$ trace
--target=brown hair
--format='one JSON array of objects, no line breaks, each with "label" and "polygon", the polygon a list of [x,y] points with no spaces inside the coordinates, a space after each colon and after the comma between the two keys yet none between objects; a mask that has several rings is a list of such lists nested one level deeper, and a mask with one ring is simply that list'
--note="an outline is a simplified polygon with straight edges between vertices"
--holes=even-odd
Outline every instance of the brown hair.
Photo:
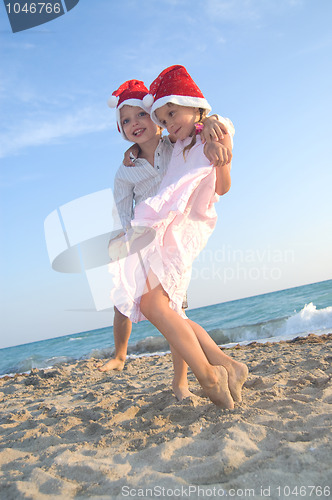
[{"label": "brown hair", "polygon": [[[194,128],[192,139],[189,145],[187,145],[183,150],[183,154],[185,160],[185,153],[190,151],[190,150],[196,143],[196,131]],[[205,118],[207,114],[207,110],[202,108],[199,108],[200,118],[199,116],[199,121],[194,124],[201,123],[204,118]]]}]

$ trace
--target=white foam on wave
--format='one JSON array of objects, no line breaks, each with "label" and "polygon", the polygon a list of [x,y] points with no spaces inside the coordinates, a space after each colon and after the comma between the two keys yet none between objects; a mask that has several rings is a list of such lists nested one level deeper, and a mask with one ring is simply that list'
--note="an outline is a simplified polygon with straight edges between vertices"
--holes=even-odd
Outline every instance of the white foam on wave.
[{"label": "white foam on wave", "polygon": [[280,330],[276,332],[276,335],[293,335],[305,332],[315,333],[315,332],[332,328],[332,306],[322,309],[318,309],[311,301],[308,305],[307,303],[302,310],[294,315],[288,318],[285,325]]}]

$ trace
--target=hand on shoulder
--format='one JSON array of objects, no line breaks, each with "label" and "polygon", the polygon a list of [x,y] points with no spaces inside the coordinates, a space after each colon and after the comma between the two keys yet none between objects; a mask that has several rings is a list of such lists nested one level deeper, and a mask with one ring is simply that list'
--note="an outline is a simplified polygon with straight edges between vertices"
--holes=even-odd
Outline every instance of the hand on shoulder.
[{"label": "hand on shoulder", "polygon": [[134,144],[126,151],[124,155],[123,164],[128,167],[132,167],[135,166],[135,161],[137,158],[140,151],[140,147],[136,144]]},{"label": "hand on shoulder", "polygon": [[204,126],[202,131],[200,135],[203,143],[205,143],[223,140],[228,133],[227,127],[221,122],[219,120],[217,115],[207,116],[203,121]]}]

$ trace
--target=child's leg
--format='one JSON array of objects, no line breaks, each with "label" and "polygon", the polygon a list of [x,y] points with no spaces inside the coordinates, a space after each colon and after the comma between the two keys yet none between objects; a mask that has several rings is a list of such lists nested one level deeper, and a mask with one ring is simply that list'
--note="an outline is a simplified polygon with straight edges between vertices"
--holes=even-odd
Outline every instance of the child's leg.
[{"label": "child's leg", "polygon": [[121,371],[124,367],[127,353],[127,349],[128,343],[132,328],[132,324],[129,318],[125,316],[115,307],[114,308],[115,315],[114,313],[113,329],[115,349],[115,358],[108,361],[102,366],[98,368],[101,371],[107,371],[114,370]]},{"label": "child's leg", "polygon": [[242,400],[241,391],[243,385],[248,375],[248,369],[246,365],[235,360],[230,357],[223,352],[211,338],[207,332],[199,325],[191,320],[187,320],[193,329],[200,343],[205,354],[212,365],[222,365],[228,371],[228,383],[230,391],[234,401],[239,402]]},{"label": "child's leg", "polygon": [[[221,366],[212,366],[209,362],[190,324],[169,307],[169,299],[166,293],[160,284],[156,286],[151,286],[151,290],[141,297],[141,310],[144,315],[165,337],[172,346],[186,362],[192,370],[208,396],[217,406],[231,409],[235,406],[228,387],[228,378],[226,369]],[[155,281],[153,285],[156,284],[157,278],[152,274]]]},{"label": "child's leg", "polygon": [[186,398],[193,395],[189,390],[188,386],[187,375],[187,370],[188,366],[178,352],[170,345],[171,350],[174,369],[174,376],[172,384],[173,391],[177,399],[181,401]]}]

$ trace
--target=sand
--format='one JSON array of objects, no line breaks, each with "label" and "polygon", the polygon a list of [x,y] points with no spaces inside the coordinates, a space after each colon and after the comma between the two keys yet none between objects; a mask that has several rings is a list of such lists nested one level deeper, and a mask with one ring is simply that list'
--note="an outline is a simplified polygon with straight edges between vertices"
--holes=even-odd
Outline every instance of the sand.
[{"label": "sand", "polygon": [[[96,368],[96,359],[82,360],[74,364],[60,365],[48,370],[33,370],[30,375],[0,379],[0,496],[1,500],[35,499],[206,498],[224,497],[265,499],[306,498],[330,498],[332,458],[330,439],[332,391],[331,386],[332,334],[272,344],[254,344],[226,351],[233,357],[248,364],[250,374],[243,391],[243,402],[232,411],[218,409],[208,400],[197,395],[181,403],[176,400],[171,391],[172,366],[170,356],[153,356],[129,360],[123,372],[100,373]],[[195,392],[199,392],[199,386],[190,373],[190,387]]]}]

